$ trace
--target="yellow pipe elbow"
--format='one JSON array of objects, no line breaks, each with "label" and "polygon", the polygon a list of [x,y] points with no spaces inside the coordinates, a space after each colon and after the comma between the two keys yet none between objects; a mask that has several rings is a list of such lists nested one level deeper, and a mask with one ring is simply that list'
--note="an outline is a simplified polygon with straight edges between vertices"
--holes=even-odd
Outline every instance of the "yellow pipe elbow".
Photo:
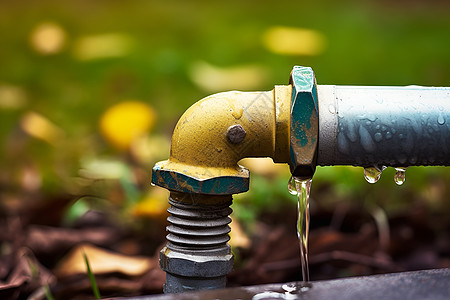
[{"label": "yellow pipe elbow", "polygon": [[[199,101],[190,107],[182,116],[178,122],[172,136],[170,159],[159,163],[158,168],[172,171],[202,180],[217,177],[229,176],[248,177],[248,172],[238,165],[238,161],[247,157],[270,157],[276,162],[289,163],[289,121],[292,86],[276,86],[272,91],[262,92],[243,92],[233,91],[214,94]],[[238,125],[238,137],[234,140],[230,135],[229,128]]]}]

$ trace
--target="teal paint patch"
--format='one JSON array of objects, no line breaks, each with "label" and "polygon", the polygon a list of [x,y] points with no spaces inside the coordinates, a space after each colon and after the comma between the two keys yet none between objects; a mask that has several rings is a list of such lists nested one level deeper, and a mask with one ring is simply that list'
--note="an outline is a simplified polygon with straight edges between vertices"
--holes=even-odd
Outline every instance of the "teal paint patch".
[{"label": "teal paint patch", "polygon": [[202,180],[171,170],[165,170],[160,168],[159,166],[155,166],[152,171],[152,183],[161,187],[171,190],[187,193],[197,193],[215,195],[235,194],[248,191],[249,187],[249,178],[228,176],[215,177],[213,178]]},{"label": "teal paint patch", "polygon": [[[298,165],[309,161],[302,156],[302,147],[308,147],[310,148],[317,143],[318,127],[318,104],[317,87],[314,73],[311,67],[294,66],[291,74],[292,94],[291,102],[290,131],[290,150],[292,167],[295,169]],[[314,125],[310,123],[314,121]]]}]

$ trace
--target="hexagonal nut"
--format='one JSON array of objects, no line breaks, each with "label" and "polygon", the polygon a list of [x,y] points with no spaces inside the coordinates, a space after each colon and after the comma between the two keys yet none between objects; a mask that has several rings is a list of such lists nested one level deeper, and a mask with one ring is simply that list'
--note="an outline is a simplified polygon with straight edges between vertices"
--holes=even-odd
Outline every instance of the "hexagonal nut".
[{"label": "hexagonal nut", "polygon": [[[152,171],[152,183],[167,189],[187,193],[194,193],[216,195],[227,195],[240,193],[248,191],[249,187],[249,171],[242,167],[235,172],[235,176],[225,175],[225,176],[221,174],[221,169],[214,170],[216,169],[201,167],[190,167],[189,171],[185,166],[178,169],[176,164],[168,164],[167,161],[156,163]],[[201,178],[196,177],[192,171],[192,170],[199,169],[203,173]]]},{"label": "hexagonal nut", "polygon": [[293,176],[305,178],[310,177],[314,174],[316,165],[318,138],[318,105],[317,86],[314,73],[312,69],[308,67],[295,66],[292,71],[290,81],[292,88],[291,113],[290,120],[290,152],[291,160],[290,165]]},{"label": "hexagonal nut", "polygon": [[234,259],[232,254],[213,256],[215,255],[204,256],[187,254],[171,250],[164,246],[160,253],[160,265],[162,270],[169,273],[187,277],[191,277],[210,278],[224,276],[230,272],[233,267]]}]

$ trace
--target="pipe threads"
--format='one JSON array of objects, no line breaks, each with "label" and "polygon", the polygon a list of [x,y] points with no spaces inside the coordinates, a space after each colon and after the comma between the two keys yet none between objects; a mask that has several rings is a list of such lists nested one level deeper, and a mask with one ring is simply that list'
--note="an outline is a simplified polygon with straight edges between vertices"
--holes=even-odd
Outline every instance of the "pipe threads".
[{"label": "pipe threads", "polygon": [[172,250],[179,252],[199,255],[224,254],[228,254],[230,250],[228,245],[230,228],[228,225],[231,221],[229,216],[233,210],[229,207],[232,202],[231,195],[221,196],[228,198],[228,201],[224,201],[220,204],[199,204],[196,201],[198,197],[209,197],[205,195],[191,194],[192,201],[189,203],[185,201],[181,202],[176,199],[177,197],[171,194],[169,201],[170,207],[168,211],[171,215],[167,219],[170,224],[167,228],[168,233],[167,238],[168,242],[167,247]]}]

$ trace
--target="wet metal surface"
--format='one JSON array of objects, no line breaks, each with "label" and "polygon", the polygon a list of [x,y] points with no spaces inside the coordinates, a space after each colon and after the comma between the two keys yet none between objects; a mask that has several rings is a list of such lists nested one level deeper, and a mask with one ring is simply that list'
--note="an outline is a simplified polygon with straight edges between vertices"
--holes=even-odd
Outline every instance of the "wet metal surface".
[{"label": "wet metal surface", "polygon": [[396,87],[339,86],[318,86],[319,100],[319,140],[318,165],[337,165],[376,166],[450,165],[450,88],[442,87],[422,87],[418,86]]},{"label": "wet metal surface", "polygon": [[341,299],[345,300],[376,299],[388,299],[397,300],[410,299],[414,300],[425,299],[445,300],[449,299],[450,291],[450,269],[438,269],[434,270],[429,270],[350,278],[312,282],[310,287],[305,289],[300,288],[295,294],[288,288],[293,286],[298,283],[286,284],[275,284],[226,289],[184,293],[180,294],[148,296],[129,298],[123,298],[130,300],[147,300],[192,299],[206,300],[213,299],[230,300],[239,299],[248,300],[255,299]]}]

